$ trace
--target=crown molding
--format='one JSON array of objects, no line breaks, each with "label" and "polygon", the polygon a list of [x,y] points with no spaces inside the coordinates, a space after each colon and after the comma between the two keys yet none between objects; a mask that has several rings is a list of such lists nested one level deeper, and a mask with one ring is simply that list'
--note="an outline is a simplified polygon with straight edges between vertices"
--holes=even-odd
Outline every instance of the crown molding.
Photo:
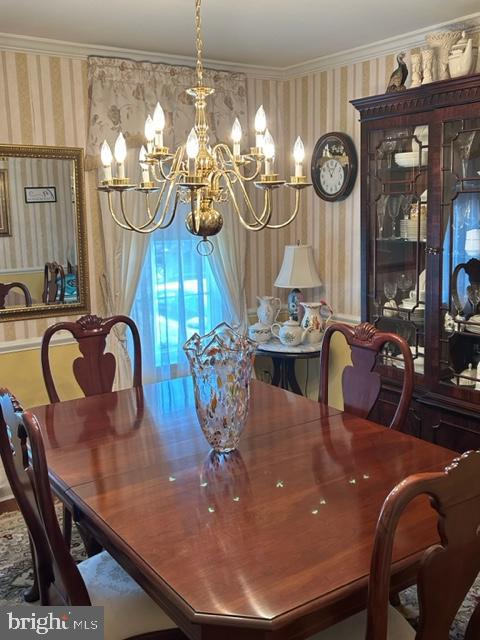
[{"label": "crown molding", "polygon": [[[195,67],[196,61],[194,57],[168,54],[144,50],[128,49],[106,46],[85,44],[7,33],[0,33],[0,50],[57,56],[76,59],[86,59],[90,56],[112,57],[127,58],[138,61],[145,61],[184,66]],[[205,59],[204,64],[207,68],[227,71],[244,73],[250,77],[265,79],[273,79],[277,80],[284,79],[284,74],[282,68],[243,64],[211,59]]]},{"label": "crown molding", "polygon": [[369,44],[346,50],[287,67],[283,70],[289,79],[297,78],[315,72],[319,72],[338,67],[354,64],[405,50],[426,46],[425,36],[430,33],[439,30],[458,28],[470,33],[480,30],[480,12],[478,12],[449,21],[426,27],[415,31],[385,39]]},{"label": "crown molding", "polygon": [[[404,50],[425,46],[425,36],[432,31],[456,28],[464,30],[470,33],[480,30],[480,11],[445,22],[433,25],[411,32],[378,41],[368,45],[364,45],[285,67],[278,67],[244,64],[206,58],[204,62],[208,68],[243,73],[252,78],[279,80],[288,80],[333,68],[357,63],[384,56]],[[130,49],[78,43],[6,33],[0,33],[0,50],[49,55],[78,59],[85,59],[90,56],[121,57],[141,61],[148,61],[174,65],[195,66],[195,57],[174,55],[142,50]]]}]

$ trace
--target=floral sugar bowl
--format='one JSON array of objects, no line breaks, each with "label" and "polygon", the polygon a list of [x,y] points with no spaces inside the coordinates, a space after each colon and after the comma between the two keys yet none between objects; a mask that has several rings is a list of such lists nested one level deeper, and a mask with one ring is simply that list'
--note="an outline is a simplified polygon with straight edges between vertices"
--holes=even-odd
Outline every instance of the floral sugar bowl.
[{"label": "floral sugar bowl", "polygon": [[269,341],[272,335],[271,327],[260,322],[257,322],[249,326],[248,332],[249,338],[254,341],[260,344],[265,343]]}]

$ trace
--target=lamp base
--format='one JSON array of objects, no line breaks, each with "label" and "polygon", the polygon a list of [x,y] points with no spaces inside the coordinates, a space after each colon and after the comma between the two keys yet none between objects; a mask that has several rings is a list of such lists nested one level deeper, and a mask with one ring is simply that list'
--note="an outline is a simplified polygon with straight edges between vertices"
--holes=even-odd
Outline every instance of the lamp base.
[{"label": "lamp base", "polygon": [[293,288],[289,293],[287,298],[288,306],[288,313],[290,318],[301,323],[305,312],[304,308],[298,304],[304,301],[304,295],[302,291],[297,288]]}]

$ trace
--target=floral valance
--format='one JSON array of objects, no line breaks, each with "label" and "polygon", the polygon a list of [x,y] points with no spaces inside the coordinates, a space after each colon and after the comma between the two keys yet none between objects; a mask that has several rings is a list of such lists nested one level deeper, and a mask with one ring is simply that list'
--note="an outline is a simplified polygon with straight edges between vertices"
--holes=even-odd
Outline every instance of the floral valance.
[{"label": "floral valance", "polygon": [[[185,91],[196,84],[196,77],[194,68],[156,63],[101,57],[90,57],[88,61],[89,105],[89,128],[86,154],[87,169],[98,167],[100,146],[105,138],[112,148],[119,131],[123,131],[129,148],[139,148],[144,142],[144,124],[148,113],[152,114],[158,100],[161,104],[166,115],[165,142],[172,148],[184,142],[194,122],[193,98]],[[244,74],[210,70],[204,70],[204,81],[206,85],[214,88],[215,92],[208,100],[208,119],[211,141],[228,140],[234,119],[238,118],[246,130],[246,82]]]}]

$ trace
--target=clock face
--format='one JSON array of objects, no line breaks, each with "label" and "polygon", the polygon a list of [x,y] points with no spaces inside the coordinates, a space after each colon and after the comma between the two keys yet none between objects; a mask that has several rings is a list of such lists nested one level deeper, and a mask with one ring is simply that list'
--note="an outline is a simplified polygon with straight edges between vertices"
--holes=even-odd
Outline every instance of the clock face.
[{"label": "clock face", "polygon": [[345,177],[344,170],[341,163],[336,158],[331,158],[322,164],[320,171],[320,184],[325,193],[333,196],[341,191]]},{"label": "clock face", "polygon": [[357,158],[353,141],[345,134],[335,132],[323,135],[317,142],[312,157],[311,169],[312,181],[317,195],[326,201],[336,201],[345,199],[350,193],[354,185],[357,171]]}]

